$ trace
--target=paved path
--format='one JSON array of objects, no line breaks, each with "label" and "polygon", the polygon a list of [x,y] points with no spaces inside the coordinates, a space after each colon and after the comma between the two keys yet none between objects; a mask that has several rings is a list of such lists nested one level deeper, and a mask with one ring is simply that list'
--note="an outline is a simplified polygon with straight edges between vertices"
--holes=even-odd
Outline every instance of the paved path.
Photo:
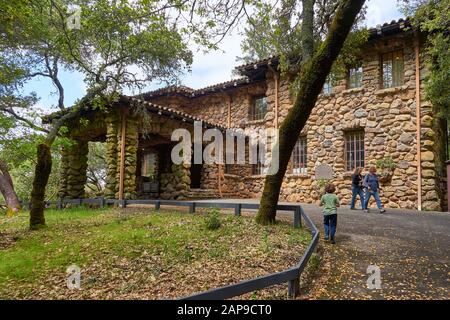
[{"label": "paved path", "polygon": [[[338,209],[338,223],[335,246],[321,240],[319,252],[322,258],[322,263],[318,273],[319,277],[312,283],[305,298],[335,299],[450,299],[450,214],[439,212],[420,212],[412,210],[388,209],[385,214],[378,214],[377,209],[367,214],[360,210],[350,210],[346,205]],[[368,265],[377,265],[381,271],[381,289],[367,289]],[[302,204],[303,208],[322,232],[322,216],[320,207],[309,204]],[[205,201],[258,202],[250,199],[205,200]],[[286,213],[280,212],[279,217],[291,217]]]}]

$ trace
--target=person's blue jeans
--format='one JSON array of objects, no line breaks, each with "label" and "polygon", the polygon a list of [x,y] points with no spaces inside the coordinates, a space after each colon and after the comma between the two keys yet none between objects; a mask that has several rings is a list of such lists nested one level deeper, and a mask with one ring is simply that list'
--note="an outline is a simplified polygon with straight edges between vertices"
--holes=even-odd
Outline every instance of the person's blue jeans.
[{"label": "person's blue jeans", "polygon": [[365,202],[364,207],[366,209],[368,208],[369,200],[370,202],[370,198],[372,195],[375,199],[378,209],[383,209],[383,208],[380,197],[378,191],[367,191],[366,194]]},{"label": "person's blue jeans", "polygon": [[352,196],[350,206],[351,209],[355,209],[356,197],[359,195],[360,200],[363,211],[365,208],[365,202],[363,188],[359,186],[352,185]]},{"label": "person's blue jeans", "polygon": [[327,240],[330,236],[332,240],[333,239],[336,231],[337,221],[337,214],[333,214],[329,215],[324,215],[324,223],[325,237]]}]

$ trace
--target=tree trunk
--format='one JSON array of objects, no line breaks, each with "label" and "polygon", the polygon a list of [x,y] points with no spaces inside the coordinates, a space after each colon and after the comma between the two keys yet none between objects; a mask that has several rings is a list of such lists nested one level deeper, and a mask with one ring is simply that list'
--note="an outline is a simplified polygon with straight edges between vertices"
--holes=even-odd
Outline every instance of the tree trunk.
[{"label": "tree trunk", "polygon": [[106,83],[101,86],[90,91],[73,107],[69,110],[65,109],[66,113],[60,118],[54,121],[50,130],[44,142],[38,145],[37,150],[37,162],[33,182],[33,186],[31,194],[30,229],[35,230],[45,225],[44,208],[45,210],[45,194],[47,185],[51,171],[52,164],[51,147],[58,134],[61,127],[68,121],[78,116],[83,109],[97,94],[101,94],[102,91],[106,89]]},{"label": "tree trunk", "polygon": [[7,209],[7,216],[11,216],[18,212],[21,208],[20,202],[15,191],[12,179],[9,173],[8,167],[6,163],[0,160],[0,192],[3,196],[5,200]]},{"label": "tree trunk", "polygon": [[35,170],[35,174],[33,182],[33,186],[31,196],[30,226],[30,229],[34,230],[39,228],[45,225],[45,219],[44,214],[45,204],[44,200],[46,188],[51,171],[52,163],[52,159],[51,155],[50,146],[44,143],[38,145],[37,152],[37,162]]},{"label": "tree trunk", "polygon": [[287,116],[280,126],[279,135],[279,171],[275,174],[266,176],[263,193],[260,203],[260,208],[256,217],[257,222],[263,224],[269,224],[275,222],[276,212],[276,208],[282,183],[292,151],[301,131],[306,123],[320,93],[333,64],[340,52],[346,38],[365,0],[343,0],[337,10],[328,34],[325,40],[314,55],[304,66],[301,73],[299,89],[293,106],[289,111]]},{"label": "tree trunk", "polygon": [[302,9],[302,14],[301,37],[302,59],[302,63],[306,63],[312,56],[314,52],[314,8],[315,0],[303,0],[302,3],[303,8]]}]

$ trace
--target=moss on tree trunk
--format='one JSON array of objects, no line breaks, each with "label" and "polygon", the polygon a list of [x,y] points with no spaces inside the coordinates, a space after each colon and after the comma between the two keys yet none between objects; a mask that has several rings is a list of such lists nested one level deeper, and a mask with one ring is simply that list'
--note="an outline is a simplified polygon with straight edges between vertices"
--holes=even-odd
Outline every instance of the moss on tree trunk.
[{"label": "moss on tree trunk", "polygon": [[256,217],[257,222],[263,224],[269,224],[275,222],[276,212],[276,208],[282,183],[292,151],[301,131],[306,123],[309,117],[333,64],[340,52],[354,21],[365,1],[363,0],[343,0],[335,14],[334,18],[329,30],[328,36],[309,61],[304,66],[301,71],[300,84],[293,107],[289,111],[287,116],[280,126],[279,135],[279,169],[277,173],[266,177],[262,196],[260,203],[260,208]]},{"label": "moss on tree trunk", "polygon": [[44,213],[45,205],[44,201],[46,188],[51,171],[52,163],[51,153],[49,145],[43,143],[38,145],[37,152],[37,162],[35,170],[35,176],[33,182],[33,186],[31,194],[30,228],[34,230],[39,228],[45,225],[45,220]]}]

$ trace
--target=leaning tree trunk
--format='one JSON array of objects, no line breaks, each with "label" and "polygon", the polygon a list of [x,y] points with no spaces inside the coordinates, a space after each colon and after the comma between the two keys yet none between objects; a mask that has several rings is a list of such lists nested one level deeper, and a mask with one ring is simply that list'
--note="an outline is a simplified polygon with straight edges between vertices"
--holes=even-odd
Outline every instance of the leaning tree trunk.
[{"label": "leaning tree trunk", "polygon": [[51,147],[58,134],[61,127],[66,124],[66,122],[78,116],[85,105],[91,101],[97,94],[101,94],[102,91],[106,89],[106,82],[103,85],[88,92],[75,106],[70,109],[64,109],[66,113],[61,117],[53,122],[50,130],[44,142],[38,145],[37,150],[37,161],[31,195],[30,226],[30,229],[38,229],[45,225],[44,208],[45,210],[45,194],[47,185],[51,171],[52,164]]},{"label": "leaning tree trunk", "polygon": [[45,225],[45,219],[44,214],[45,204],[44,200],[45,196],[46,188],[51,171],[52,163],[52,159],[51,154],[50,147],[47,143],[43,143],[38,145],[37,152],[37,162],[35,170],[35,174],[33,182],[33,186],[31,196],[30,225],[30,229],[37,229]]},{"label": "leaning tree trunk", "polygon": [[262,224],[269,224],[275,222],[277,204],[282,183],[292,151],[301,131],[306,123],[320,93],[333,64],[340,52],[346,38],[351,29],[357,15],[364,4],[365,0],[343,0],[335,14],[327,36],[325,40],[308,62],[304,66],[301,72],[299,89],[293,106],[289,111],[287,116],[280,126],[279,135],[279,169],[277,173],[273,175],[267,175],[265,181],[264,188],[256,221]]},{"label": "leaning tree trunk", "polygon": [[7,164],[0,159],[0,192],[3,196],[5,200],[7,210],[6,212],[7,216],[11,216],[18,212],[21,208],[21,205],[14,188],[13,182],[11,177],[9,171]]}]

